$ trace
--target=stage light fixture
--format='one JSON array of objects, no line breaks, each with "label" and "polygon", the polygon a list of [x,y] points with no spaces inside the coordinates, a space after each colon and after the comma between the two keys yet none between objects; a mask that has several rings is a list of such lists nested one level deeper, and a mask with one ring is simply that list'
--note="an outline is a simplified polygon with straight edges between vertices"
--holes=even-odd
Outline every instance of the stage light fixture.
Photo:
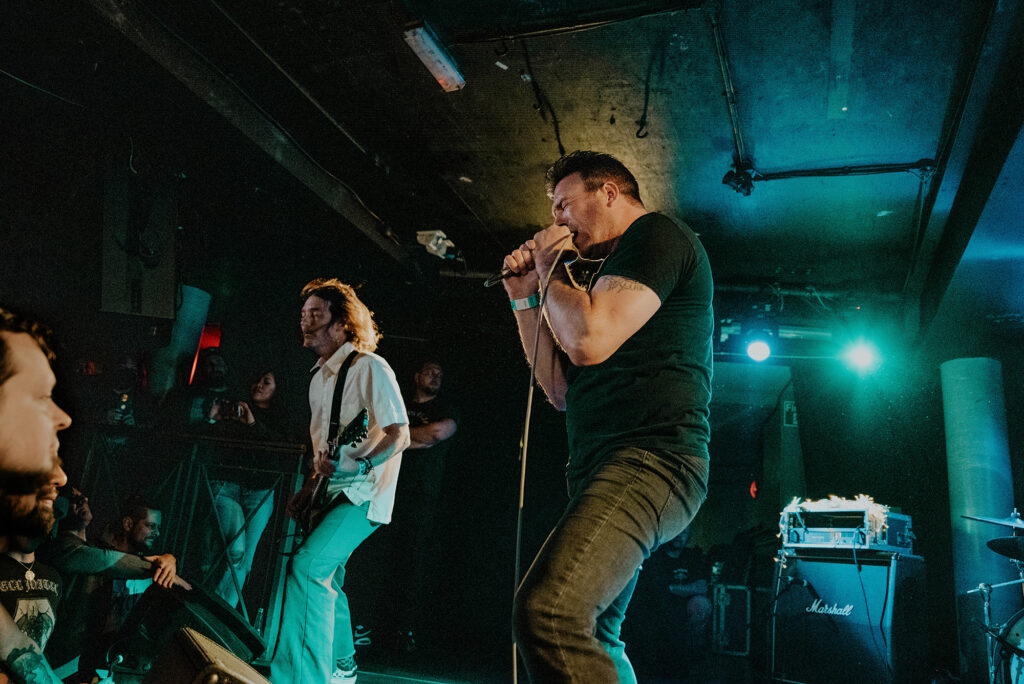
[{"label": "stage light fixture", "polygon": [[747,343],[746,350],[748,357],[757,362],[762,362],[771,356],[771,348],[766,339],[756,338],[751,340]]},{"label": "stage light fixture", "polygon": [[753,170],[743,163],[737,165],[726,173],[721,182],[744,196],[749,196],[753,188]]},{"label": "stage light fixture", "polygon": [[444,232],[439,230],[432,230],[428,231],[417,231],[417,242],[425,247],[427,252],[442,259],[448,258],[449,259],[455,258],[455,246],[453,242],[447,238]]},{"label": "stage light fixture", "polygon": [[407,27],[403,34],[405,41],[434,77],[445,92],[452,92],[462,89],[465,85],[465,81],[460,73],[454,60],[434,33],[425,22],[418,22]]},{"label": "stage light fixture", "polygon": [[881,364],[881,359],[877,349],[874,345],[862,340],[860,340],[849,345],[843,352],[843,357],[849,366],[861,372],[870,372],[876,369]]},{"label": "stage light fixture", "polygon": [[764,313],[755,319],[743,324],[743,345],[748,357],[756,362],[763,362],[773,354],[772,346],[779,336],[779,327],[773,319],[766,318]]}]

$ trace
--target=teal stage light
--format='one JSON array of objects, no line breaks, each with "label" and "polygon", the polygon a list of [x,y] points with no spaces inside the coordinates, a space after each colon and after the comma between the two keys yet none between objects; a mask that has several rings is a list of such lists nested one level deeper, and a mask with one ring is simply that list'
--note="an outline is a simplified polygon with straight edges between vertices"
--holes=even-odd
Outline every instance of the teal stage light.
[{"label": "teal stage light", "polygon": [[880,355],[874,345],[864,341],[859,341],[848,346],[844,351],[842,356],[849,366],[861,372],[870,372],[876,369],[880,365],[881,361]]},{"label": "teal stage light", "polygon": [[746,350],[748,357],[757,362],[762,362],[771,356],[771,349],[768,343],[763,339],[754,339],[747,343]]}]

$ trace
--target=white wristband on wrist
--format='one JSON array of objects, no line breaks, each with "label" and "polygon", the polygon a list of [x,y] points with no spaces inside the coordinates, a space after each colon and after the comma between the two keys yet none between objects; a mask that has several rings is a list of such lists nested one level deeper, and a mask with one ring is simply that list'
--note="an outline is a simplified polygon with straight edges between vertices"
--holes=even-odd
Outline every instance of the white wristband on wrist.
[{"label": "white wristband on wrist", "polygon": [[513,311],[519,311],[531,309],[537,307],[540,301],[538,293],[535,293],[525,298],[511,300],[510,304]]}]

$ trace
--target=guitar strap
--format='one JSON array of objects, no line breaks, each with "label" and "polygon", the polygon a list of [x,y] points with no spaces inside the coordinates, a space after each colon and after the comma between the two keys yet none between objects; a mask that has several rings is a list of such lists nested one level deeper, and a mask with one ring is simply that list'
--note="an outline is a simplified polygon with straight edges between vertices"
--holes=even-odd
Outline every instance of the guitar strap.
[{"label": "guitar strap", "polygon": [[[331,415],[328,430],[328,443],[340,436],[340,419],[341,399],[350,366],[359,354],[358,350],[354,350],[348,355],[339,368],[338,375],[332,398]],[[318,523],[325,515],[347,499],[342,491],[323,506],[318,508],[314,491],[304,509],[296,519],[303,529],[303,534],[306,539]],[[295,548],[289,555],[292,555],[299,549]],[[333,460],[335,454],[329,454]],[[318,369],[322,372],[323,368]]]},{"label": "guitar strap", "polygon": [[354,360],[359,355],[359,350],[353,350],[344,361],[338,371],[338,377],[333,395],[330,423],[328,433],[328,442],[333,438],[337,438],[340,432],[340,418],[341,398],[347,376],[348,371]]}]

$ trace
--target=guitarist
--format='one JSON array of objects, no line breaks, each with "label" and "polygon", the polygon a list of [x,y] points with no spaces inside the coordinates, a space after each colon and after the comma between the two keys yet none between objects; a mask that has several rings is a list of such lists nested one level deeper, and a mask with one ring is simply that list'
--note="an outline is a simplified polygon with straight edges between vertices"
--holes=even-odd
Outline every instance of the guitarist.
[{"label": "guitarist", "polygon": [[[369,309],[360,301],[352,287],[336,279],[315,279],[302,288],[300,325],[304,346],[317,354],[309,389],[311,414],[310,433],[315,455],[312,474],[328,479],[326,507],[314,517],[312,530],[289,563],[281,625],[271,668],[271,682],[356,682],[355,652],[348,602],[343,587],[346,562],[354,550],[378,527],[390,521],[402,452],[409,444],[408,418],[393,371],[384,359],[374,353],[380,335]],[[348,424],[365,408],[368,413],[366,438],[354,445],[340,446],[334,454],[328,443],[337,436],[330,426]],[[305,488],[288,505],[289,513],[298,518],[308,507],[312,488]]]}]

